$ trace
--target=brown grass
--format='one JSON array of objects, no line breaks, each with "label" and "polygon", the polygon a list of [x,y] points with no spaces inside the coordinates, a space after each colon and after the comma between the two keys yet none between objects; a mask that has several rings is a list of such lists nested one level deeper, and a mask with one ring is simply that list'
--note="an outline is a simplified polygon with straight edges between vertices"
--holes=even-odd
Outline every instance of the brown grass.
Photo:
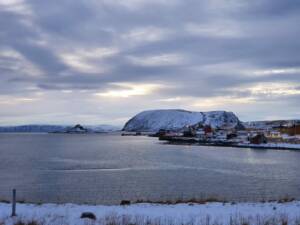
[{"label": "brown grass", "polygon": [[[231,218],[225,224],[209,216],[205,216],[201,219],[197,220],[192,218],[188,221],[183,222],[177,221],[172,218],[157,218],[151,219],[147,217],[141,216],[134,216],[111,214],[99,219],[95,221],[94,220],[84,219],[82,224],[87,225],[300,225],[300,217],[292,219],[285,215],[278,215],[274,214],[273,216],[256,216],[244,217],[237,215],[229,217]],[[75,225],[73,224],[69,224],[62,220],[62,222],[59,218],[52,221],[46,221],[41,222],[33,220],[25,222],[19,219],[14,225],[63,225]],[[5,223],[0,221],[0,225],[4,225]]]},{"label": "brown grass", "polygon": [[[224,198],[220,198],[215,196],[210,196],[212,197],[203,197],[186,199],[180,198],[181,199],[167,200],[145,200],[141,199],[131,202],[132,204],[139,203],[161,204],[169,205],[180,204],[198,204],[217,203],[230,203],[233,205],[239,203],[243,203],[243,201],[236,201],[238,202],[233,201],[229,201]],[[287,203],[291,202],[296,201],[296,199],[287,195],[274,200],[276,199],[270,199],[266,200],[262,198],[262,199],[257,201],[253,201],[253,202],[262,203]]]},{"label": "brown grass", "polygon": [[43,223],[39,222],[33,220],[28,222],[24,222],[20,220],[13,225],[45,225]]},{"label": "brown grass", "polygon": [[217,202],[220,203],[227,203],[229,202],[224,199],[223,199],[215,197],[210,197],[206,198],[196,198],[184,199],[166,200],[160,200],[156,201],[150,200],[138,200],[132,203],[143,203],[160,204],[170,205],[179,204],[185,204],[183,203],[190,204],[204,204]]}]

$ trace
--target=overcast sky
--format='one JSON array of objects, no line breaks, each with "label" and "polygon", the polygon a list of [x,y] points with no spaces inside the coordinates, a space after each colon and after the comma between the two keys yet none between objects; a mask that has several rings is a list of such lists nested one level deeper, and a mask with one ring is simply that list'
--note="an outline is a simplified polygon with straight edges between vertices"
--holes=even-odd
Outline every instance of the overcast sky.
[{"label": "overcast sky", "polygon": [[0,0],[0,125],[37,123],[52,124],[100,124],[104,123],[121,125],[129,118],[142,110],[164,108],[178,108],[199,111],[222,110],[233,111],[242,121],[272,119],[300,118],[300,1],[294,0],[164,0],[52,0],[46,1]]}]

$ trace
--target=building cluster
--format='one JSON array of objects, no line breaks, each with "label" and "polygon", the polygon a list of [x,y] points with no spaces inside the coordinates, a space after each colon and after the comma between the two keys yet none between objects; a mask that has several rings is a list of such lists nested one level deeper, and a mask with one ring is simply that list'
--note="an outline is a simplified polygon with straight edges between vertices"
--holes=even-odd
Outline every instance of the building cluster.
[{"label": "building cluster", "polygon": [[246,127],[246,126],[242,129],[238,129],[230,127],[214,128],[208,125],[204,125],[198,124],[197,125],[184,127],[181,131],[177,131],[177,132],[165,130],[160,130],[157,134],[161,139],[165,139],[172,140],[173,137],[177,140],[192,140],[196,141],[213,143],[236,144],[255,144],[278,143],[285,143],[300,144],[300,123],[298,124],[286,124],[279,126],[274,126]]}]

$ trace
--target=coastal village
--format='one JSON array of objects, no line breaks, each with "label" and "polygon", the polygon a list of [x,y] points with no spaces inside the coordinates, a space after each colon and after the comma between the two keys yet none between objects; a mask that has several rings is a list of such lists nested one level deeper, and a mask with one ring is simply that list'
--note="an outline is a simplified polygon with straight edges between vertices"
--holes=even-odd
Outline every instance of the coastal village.
[{"label": "coastal village", "polygon": [[300,148],[300,121],[273,121],[272,123],[266,124],[257,123],[253,122],[245,123],[241,126],[235,127],[222,127],[214,128],[209,125],[204,125],[198,124],[191,126],[185,126],[182,130],[178,131],[165,130],[161,129],[154,136],[159,137],[160,140],[164,140],[172,142],[183,143],[195,143],[212,145],[248,147],[248,146],[255,147],[289,148]]},{"label": "coastal village", "polygon": [[152,137],[156,137],[160,140],[172,144],[185,144],[233,147],[246,148],[285,149],[300,150],[300,120],[283,120],[261,121],[243,122],[232,112],[221,111],[199,112],[194,112],[183,110],[176,110],[150,110],[139,113],[128,121],[123,128],[122,136],[133,135],[148,135]]}]

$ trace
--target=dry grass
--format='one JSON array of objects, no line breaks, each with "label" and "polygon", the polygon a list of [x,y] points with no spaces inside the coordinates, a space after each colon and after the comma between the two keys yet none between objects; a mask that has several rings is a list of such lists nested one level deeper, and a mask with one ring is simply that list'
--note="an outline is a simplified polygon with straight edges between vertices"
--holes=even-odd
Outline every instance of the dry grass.
[{"label": "dry grass", "polygon": [[183,222],[177,221],[171,218],[163,218],[150,219],[146,217],[139,216],[133,217],[112,215],[107,217],[102,220],[96,221],[95,225],[96,224],[107,225],[300,225],[300,219],[293,220],[289,218],[285,215],[276,215],[263,217],[261,216],[246,217],[238,216],[231,216],[228,222],[223,223],[217,220],[213,219],[209,216],[206,216],[201,219],[190,218],[190,221]]},{"label": "dry grass", "polygon": [[286,203],[295,201],[295,198],[292,198],[288,196],[287,196],[283,198],[278,200],[278,203]]},{"label": "dry grass", "polygon": [[138,200],[133,203],[143,203],[160,204],[164,204],[168,205],[181,204],[185,203],[188,204],[204,204],[216,202],[221,203],[227,203],[229,202],[224,199],[223,199],[215,197],[210,197],[206,198],[198,198],[184,199],[166,200],[160,200],[156,201],[148,200]]},{"label": "dry grass", "polygon": [[14,224],[15,225],[43,225],[43,223],[32,220],[32,221],[27,222],[19,221]]},{"label": "dry grass", "polygon": [[[204,196],[189,198],[185,198],[169,199],[161,200],[139,199],[134,201],[126,200],[122,200],[119,205],[128,205],[138,203],[163,204],[168,205],[187,203],[185,204],[197,204],[218,203],[229,203],[233,204],[240,203],[244,203],[245,201],[234,201],[230,200],[230,201],[225,198],[220,197],[212,195],[213,196]],[[269,199],[262,197],[259,199],[253,199],[253,201],[246,201],[247,202],[268,203],[286,203],[296,201],[297,199],[288,195],[283,196],[276,199]],[[42,202],[34,202],[22,200],[18,200],[17,203],[23,204],[25,204],[23,203],[40,205],[44,203]],[[4,199],[0,199],[0,203],[12,203],[9,201]],[[89,205],[91,203],[87,202],[83,204],[85,204]]]},{"label": "dry grass", "polygon": [[[261,216],[257,216],[243,217],[238,215],[230,217],[229,221],[222,222],[215,219],[209,216],[205,216],[200,219],[191,218],[189,221],[178,221],[172,218],[150,218],[142,216],[128,216],[124,215],[120,216],[115,214],[111,214],[97,220],[93,220],[85,219],[80,222],[85,225],[300,225],[300,217],[292,219],[285,215]],[[67,223],[65,220],[60,220],[53,219],[49,221],[41,221],[43,222],[33,220],[27,221],[18,220],[14,225],[75,225]],[[4,225],[5,223],[0,221],[0,225]]]},{"label": "dry grass", "polygon": [[[217,203],[229,203],[233,204],[240,203],[244,203],[242,202],[236,201],[238,202],[233,201],[229,201],[224,198],[220,198],[215,196],[210,196],[212,197],[204,197],[196,198],[184,199],[164,200],[159,200],[155,201],[151,200],[142,200],[142,199],[132,202],[133,204],[136,203],[142,203],[161,204],[170,205],[186,203],[184,204],[198,204]],[[258,201],[254,201],[252,202],[265,203],[287,203],[291,202],[296,201],[296,199],[287,195],[288,196],[281,197],[275,200],[270,199],[266,200],[262,198],[262,199]]]}]

